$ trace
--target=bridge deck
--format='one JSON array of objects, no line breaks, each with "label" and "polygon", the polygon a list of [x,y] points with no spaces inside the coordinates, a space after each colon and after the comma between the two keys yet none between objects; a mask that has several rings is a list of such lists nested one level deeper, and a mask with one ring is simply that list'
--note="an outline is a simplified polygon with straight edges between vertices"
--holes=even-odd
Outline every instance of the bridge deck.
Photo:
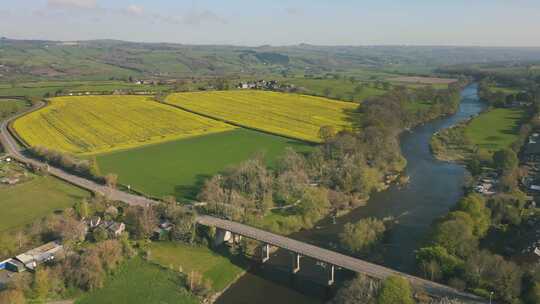
[{"label": "bridge deck", "polygon": [[481,299],[477,297],[457,290],[447,286],[403,273],[378,265],[322,248],[256,228],[244,224],[208,216],[199,216],[196,221],[202,225],[220,228],[245,237],[263,242],[308,257],[352,271],[365,274],[371,277],[379,279],[384,279],[389,276],[398,275],[407,278],[414,287],[423,289],[429,294],[440,296],[446,296],[458,298],[464,300],[482,303]]}]

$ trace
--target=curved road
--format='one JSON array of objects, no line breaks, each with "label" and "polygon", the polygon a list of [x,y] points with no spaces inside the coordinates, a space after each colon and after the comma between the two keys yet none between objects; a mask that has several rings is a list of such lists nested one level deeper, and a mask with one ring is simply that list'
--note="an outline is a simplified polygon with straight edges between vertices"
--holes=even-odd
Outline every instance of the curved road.
[{"label": "curved road", "polygon": [[[66,172],[60,169],[48,165],[48,173],[67,182],[88,190],[106,195],[110,199],[124,202],[131,205],[147,206],[156,203],[158,202],[141,196],[134,195],[99,184],[92,181]],[[4,147],[5,151],[13,158],[20,162],[37,166],[43,166],[44,164],[36,160],[29,158],[22,154],[17,141],[10,132],[8,127],[10,122],[20,117],[45,106],[45,102],[40,102],[28,110],[3,121],[0,126],[0,141]]]},{"label": "curved road", "polygon": [[[481,298],[454,289],[447,286],[399,272],[388,268],[325,249],[249,226],[242,224],[209,216],[199,216],[196,221],[202,225],[218,227],[247,237],[309,257],[356,272],[365,274],[373,278],[382,279],[394,275],[399,275],[408,279],[414,287],[421,288],[431,295],[454,297],[472,303],[486,303]],[[48,173],[65,181],[91,191],[104,194],[110,199],[124,202],[130,205],[148,206],[159,202],[151,199],[117,190],[74,175],[57,168],[49,166]],[[39,109],[45,106],[45,102],[40,102],[27,111],[14,116],[2,122],[0,126],[0,141],[9,155],[20,162],[43,167],[43,163],[27,157],[22,153],[17,141],[10,132],[9,125],[15,119],[28,113]]]}]

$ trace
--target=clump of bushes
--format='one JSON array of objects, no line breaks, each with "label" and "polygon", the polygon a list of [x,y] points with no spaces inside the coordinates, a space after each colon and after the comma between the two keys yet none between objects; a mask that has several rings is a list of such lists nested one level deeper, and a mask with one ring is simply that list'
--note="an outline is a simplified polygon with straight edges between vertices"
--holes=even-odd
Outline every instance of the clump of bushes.
[{"label": "clump of bushes", "polygon": [[81,160],[70,154],[57,151],[45,147],[37,146],[35,147],[31,147],[28,151],[32,156],[40,160],[49,164],[63,169],[70,173],[97,181],[103,183],[104,179],[99,174],[95,160]]}]

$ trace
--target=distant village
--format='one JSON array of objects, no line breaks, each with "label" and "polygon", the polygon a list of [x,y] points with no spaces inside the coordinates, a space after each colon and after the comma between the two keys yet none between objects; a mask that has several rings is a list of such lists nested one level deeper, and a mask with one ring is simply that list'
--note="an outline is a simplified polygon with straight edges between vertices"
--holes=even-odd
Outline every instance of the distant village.
[{"label": "distant village", "polygon": [[280,91],[294,89],[295,87],[294,85],[288,84],[282,84],[275,80],[258,80],[256,81],[247,81],[239,83],[236,87],[238,89],[246,89],[269,90]]}]

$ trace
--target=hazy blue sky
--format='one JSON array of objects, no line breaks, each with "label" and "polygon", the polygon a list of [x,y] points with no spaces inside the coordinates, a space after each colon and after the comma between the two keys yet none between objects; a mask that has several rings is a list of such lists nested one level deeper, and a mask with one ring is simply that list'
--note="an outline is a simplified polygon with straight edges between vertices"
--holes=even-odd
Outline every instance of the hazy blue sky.
[{"label": "hazy blue sky", "polygon": [[136,41],[169,42],[196,44],[279,45],[305,43],[331,45],[361,45],[384,44],[516,46],[540,46],[540,0],[288,0],[261,1],[255,0],[91,0],[0,0],[0,36],[30,39],[81,40],[106,38]]}]

